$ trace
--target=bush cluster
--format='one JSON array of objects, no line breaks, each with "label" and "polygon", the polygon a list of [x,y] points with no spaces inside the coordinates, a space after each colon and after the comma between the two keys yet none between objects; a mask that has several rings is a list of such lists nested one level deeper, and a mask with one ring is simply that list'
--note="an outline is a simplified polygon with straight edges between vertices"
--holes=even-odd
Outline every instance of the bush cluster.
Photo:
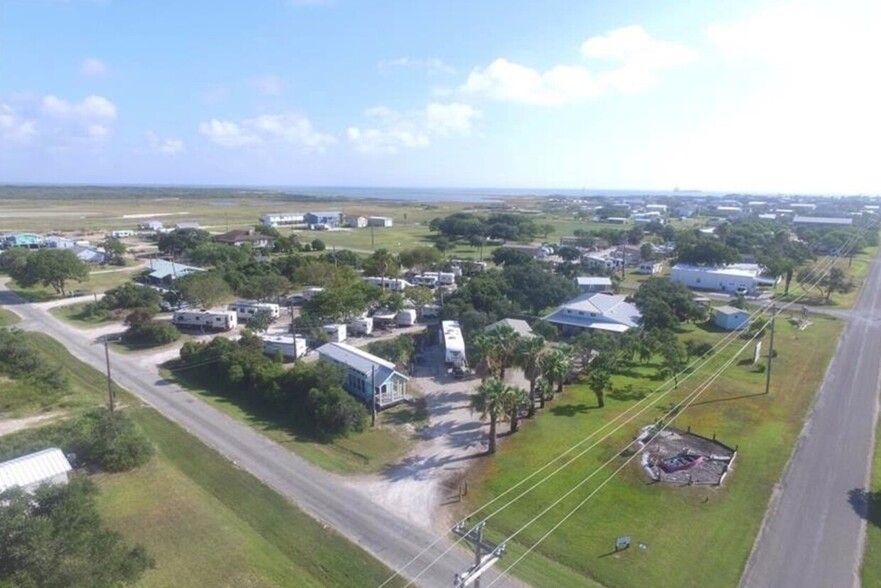
[{"label": "bush cluster", "polygon": [[289,370],[261,353],[246,337],[239,344],[223,337],[216,337],[208,343],[187,342],[181,350],[181,367],[221,395],[237,397],[302,424],[319,436],[332,437],[363,429],[367,415],[365,407],[341,387],[343,371],[329,363],[298,364]]}]

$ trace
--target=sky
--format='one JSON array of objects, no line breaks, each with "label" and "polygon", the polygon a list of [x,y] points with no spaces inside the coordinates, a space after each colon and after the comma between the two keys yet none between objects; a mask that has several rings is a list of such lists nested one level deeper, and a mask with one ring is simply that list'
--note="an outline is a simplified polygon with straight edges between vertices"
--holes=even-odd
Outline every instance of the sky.
[{"label": "sky", "polygon": [[831,194],[880,194],[879,141],[881,134],[881,4],[875,0],[779,1],[475,0],[223,0],[0,0],[0,182],[297,186],[362,186],[694,190]]}]

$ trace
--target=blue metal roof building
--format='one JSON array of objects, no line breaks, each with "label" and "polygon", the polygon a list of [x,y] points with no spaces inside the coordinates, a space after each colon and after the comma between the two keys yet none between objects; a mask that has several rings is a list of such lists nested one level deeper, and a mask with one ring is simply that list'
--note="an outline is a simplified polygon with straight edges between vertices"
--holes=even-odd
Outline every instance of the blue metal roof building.
[{"label": "blue metal roof building", "polygon": [[195,267],[159,259],[161,260],[150,260],[149,267],[148,279],[153,282],[167,284],[176,279],[195,272],[204,271],[202,268]]},{"label": "blue metal roof building", "polygon": [[371,390],[375,388],[377,407],[384,408],[409,399],[407,392],[408,377],[396,371],[394,364],[350,345],[332,342],[324,345],[317,350],[320,358],[347,368],[342,386],[346,391],[369,404],[374,394]]},{"label": "blue metal roof building", "polygon": [[322,211],[318,212],[310,212],[304,215],[304,221],[310,225],[324,225],[335,228],[340,226],[341,213],[338,211]]}]

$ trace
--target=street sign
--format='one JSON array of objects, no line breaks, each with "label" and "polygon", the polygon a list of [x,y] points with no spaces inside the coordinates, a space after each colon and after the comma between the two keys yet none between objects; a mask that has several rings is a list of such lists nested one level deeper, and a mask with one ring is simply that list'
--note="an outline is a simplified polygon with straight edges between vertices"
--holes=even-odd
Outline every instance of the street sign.
[{"label": "street sign", "polygon": [[630,536],[624,536],[616,538],[616,551],[623,550],[629,548],[630,544],[631,544],[631,540]]}]

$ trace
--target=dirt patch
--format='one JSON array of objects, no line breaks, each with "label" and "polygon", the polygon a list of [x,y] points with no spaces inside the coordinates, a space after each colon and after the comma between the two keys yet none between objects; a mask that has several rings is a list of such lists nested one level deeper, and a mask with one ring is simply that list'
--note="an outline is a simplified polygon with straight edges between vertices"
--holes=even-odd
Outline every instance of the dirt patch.
[{"label": "dirt patch", "polygon": [[691,433],[670,428],[660,431],[653,425],[641,430],[637,440],[642,449],[641,466],[651,480],[681,485],[721,485],[732,467],[737,451],[715,440]]},{"label": "dirt patch", "polygon": [[56,420],[66,415],[64,411],[55,411],[30,417],[15,419],[0,419],[0,437],[7,435],[26,429],[34,427],[40,424]]}]

